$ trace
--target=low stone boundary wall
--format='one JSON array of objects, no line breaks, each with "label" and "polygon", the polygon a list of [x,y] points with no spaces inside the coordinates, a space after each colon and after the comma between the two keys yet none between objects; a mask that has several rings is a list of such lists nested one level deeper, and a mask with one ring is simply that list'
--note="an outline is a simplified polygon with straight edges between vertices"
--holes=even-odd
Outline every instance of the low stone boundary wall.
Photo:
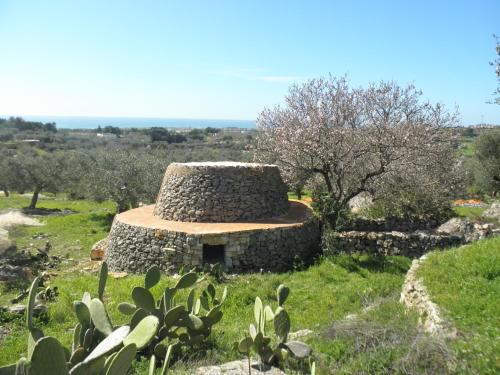
[{"label": "low stone boundary wall", "polygon": [[463,238],[455,235],[439,235],[421,231],[413,232],[397,232],[399,231],[384,232],[347,231],[349,232],[333,232],[326,235],[323,240],[323,247],[325,251],[331,253],[344,252],[348,253],[359,252],[365,252],[384,255],[401,255],[416,258],[433,249],[438,248],[442,248],[459,245],[463,243]]},{"label": "low stone boundary wall", "polygon": [[391,231],[408,232],[420,230],[430,230],[435,228],[440,224],[436,221],[423,220],[421,221],[411,221],[398,218],[370,219],[362,217],[355,218],[345,225],[344,231],[356,231],[379,232],[389,232]]},{"label": "low stone boundary wall", "polygon": [[454,326],[443,318],[440,309],[431,299],[422,279],[417,277],[417,271],[428,255],[425,255],[420,258],[413,260],[412,264],[406,275],[401,294],[400,302],[404,303],[409,308],[414,308],[419,314],[422,326],[424,331],[436,336],[452,338],[456,337],[457,332]]}]

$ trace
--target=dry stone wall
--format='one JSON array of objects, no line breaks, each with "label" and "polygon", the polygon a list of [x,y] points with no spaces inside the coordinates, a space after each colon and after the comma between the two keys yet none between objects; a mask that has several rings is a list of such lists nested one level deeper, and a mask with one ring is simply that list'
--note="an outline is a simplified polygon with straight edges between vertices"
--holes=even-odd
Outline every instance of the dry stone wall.
[{"label": "dry stone wall", "polygon": [[433,220],[424,220],[420,221],[414,220],[406,220],[399,218],[391,217],[380,219],[370,219],[362,217],[356,217],[343,227],[343,231],[356,231],[379,232],[391,232],[389,231],[407,232],[421,230],[431,230],[437,227],[439,223]]},{"label": "dry stone wall", "polygon": [[109,237],[106,258],[111,270],[138,273],[143,273],[154,264],[166,272],[177,272],[184,264],[187,268],[194,266],[201,266],[203,261],[203,245],[224,245],[224,263],[228,272],[255,271],[282,271],[289,270],[294,264],[309,263],[319,251],[320,233],[319,225],[316,220],[312,219],[306,222],[296,226],[283,227],[261,230],[208,234],[190,234],[130,225],[116,220],[113,224]]},{"label": "dry stone wall", "polygon": [[424,331],[436,336],[455,338],[457,334],[456,328],[448,321],[443,318],[440,308],[433,302],[425,286],[422,278],[417,277],[417,271],[422,264],[426,260],[427,254],[418,259],[414,259],[410,268],[406,275],[401,294],[400,301],[410,308],[415,308],[420,316],[420,322]]},{"label": "dry stone wall", "polygon": [[436,248],[445,248],[462,244],[464,240],[461,236],[453,235],[440,235],[421,231],[411,232],[373,232],[350,231],[346,232],[330,233],[324,237],[324,250],[331,253],[344,252],[348,253],[361,252],[365,252],[384,255],[401,255],[413,258],[417,258],[429,251]]},{"label": "dry stone wall", "polygon": [[289,207],[286,184],[284,184],[277,167],[272,165],[221,162],[223,163],[173,163],[168,166],[158,197],[154,212],[155,215],[167,220],[195,222],[226,222],[249,221],[279,216],[285,213]]}]

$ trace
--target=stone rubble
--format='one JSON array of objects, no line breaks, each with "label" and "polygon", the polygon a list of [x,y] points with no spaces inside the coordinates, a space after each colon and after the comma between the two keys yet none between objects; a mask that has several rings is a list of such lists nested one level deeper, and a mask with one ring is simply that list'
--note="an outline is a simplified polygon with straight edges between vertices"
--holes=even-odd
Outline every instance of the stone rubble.
[{"label": "stone rubble", "polygon": [[107,248],[107,238],[105,238],[93,244],[90,254],[90,259],[94,261],[102,260],[104,259]]},{"label": "stone rubble", "polygon": [[402,289],[400,301],[405,304],[408,308],[413,308],[417,310],[420,316],[422,326],[424,331],[432,335],[449,338],[454,338],[458,334],[454,326],[443,318],[440,309],[432,300],[424,284],[422,279],[417,277],[416,274],[418,269],[428,256],[425,255],[418,259],[413,260],[412,264],[406,276]]},{"label": "stone rubble", "polygon": [[[197,375],[249,375],[249,367],[247,358],[242,360],[234,361],[220,365],[216,366],[209,366],[201,367],[196,370],[194,374]],[[253,360],[251,362],[251,375],[287,375],[278,368],[269,366],[262,365],[262,364]]]},{"label": "stone rubble", "polygon": [[495,202],[483,213],[483,217],[488,218],[496,219],[496,220],[500,221],[500,202]]},{"label": "stone rubble", "polygon": [[448,221],[437,228],[436,231],[437,234],[450,235],[458,236],[462,239],[463,243],[467,243],[475,241],[490,236],[492,233],[493,226],[490,224],[483,224],[473,223],[467,219],[453,218]]}]

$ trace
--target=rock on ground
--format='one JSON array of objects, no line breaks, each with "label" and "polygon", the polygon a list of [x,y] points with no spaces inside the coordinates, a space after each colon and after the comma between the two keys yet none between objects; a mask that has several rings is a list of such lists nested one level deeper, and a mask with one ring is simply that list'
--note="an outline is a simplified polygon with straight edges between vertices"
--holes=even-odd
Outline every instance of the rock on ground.
[{"label": "rock on ground", "polygon": [[19,211],[13,210],[14,211],[9,211],[5,213],[0,214],[0,228],[6,229],[13,226],[20,225],[35,226],[39,226],[44,225],[37,220],[32,218],[25,215]]},{"label": "rock on ground", "polygon": [[422,327],[425,332],[435,336],[452,338],[456,337],[457,332],[454,326],[443,318],[440,308],[432,300],[424,284],[423,279],[417,277],[416,273],[421,264],[427,258],[426,254],[419,259],[413,260],[412,264],[406,275],[401,294],[400,301],[405,304],[408,308],[414,308],[419,313]]},{"label": "rock on ground", "polygon": [[[217,366],[209,366],[201,367],[196,370],[195,375],[248,375],[249,371],[248,365],[248,361],[245,359],[241,360],[230,362]],[[262,365],[261,363],[255,361],[251,361],[251,375],[286,375],[284,372],[277,368],[269,366]]]},{"label": "rock on ground", "polygon": [[[24,315],[26,310],[26,305],[20,304],[17,305],[9,306],[8,310],[11,314],[22,315]],[[38,317],[44,314],[47,314],[48,310],[46,306],[41,304],[37,304],[33,309],[33,315],[34,317]]]},{"label": "rock on ground", "polygon": [[483,217],[496,219],[499,220],[500,220],[500,202],[495,202],[483,213]]},{"label": "rock on ground", "polygon": [[373,200],[372,196],[368,193],[361,193],[351,199],[348,203],[350,209],[352,213],[358,213],[368,208],[373,205]]},{"label": "rock on ground", "polygon": [[94,261],[103,260],[107,250],[108,243],[108,239],[106,238],[95,243],[92,248],[90,254],[90,259]]},{"label": "rock on ground", "polygon": [[468,243],[474,241],[487,237],[491,234],[492,226],[488,224],[477,224],[473,223],[466,219],[456,218],[452,218],[437,228],[436,232],[440,234],[455,235],[463,238],[464,242]]},{"label": "rock on ground", "polygon": [[10,332],[10,329],[4,326],[0,326],[0,342],[6,337],[7,337]]},{"label": "rock on ground", "polygon": [[308,329],[303,329],[295,332],[291,332],[288,336],[288,339],[291,340],[296,340],[301,339],[308,336],[312,335],[314,333],[312,330]]},{"label": "rock on ground", "polygon": [[8,236],[8,232],[5,230],[0,228],[0,255],[4,254],[6,252],[14,247],[13,243],[9,240]]}]

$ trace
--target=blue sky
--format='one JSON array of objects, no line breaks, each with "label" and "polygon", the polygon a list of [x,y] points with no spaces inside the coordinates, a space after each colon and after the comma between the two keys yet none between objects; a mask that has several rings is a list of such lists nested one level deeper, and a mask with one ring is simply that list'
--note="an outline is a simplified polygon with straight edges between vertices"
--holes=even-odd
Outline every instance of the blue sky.
[{"label": "blue sky", "polygon": [[442,102],[451,107],[458,105],[464,123],[489,122],[500,123],[500,106],[486,104],[496,86],[495,70],[487,63],[495,58],[493,33],[500,34],[500,1],[247,1],[238,0],[230,1],[10,1],[0,0],[0,113],[24,115],[61,115],[252,119],[265,107],[281,103],[290,83],[321,76],[347,74],[355,86],[378,80],[395,80],[401,84],[414,83],[429,100]]}]

